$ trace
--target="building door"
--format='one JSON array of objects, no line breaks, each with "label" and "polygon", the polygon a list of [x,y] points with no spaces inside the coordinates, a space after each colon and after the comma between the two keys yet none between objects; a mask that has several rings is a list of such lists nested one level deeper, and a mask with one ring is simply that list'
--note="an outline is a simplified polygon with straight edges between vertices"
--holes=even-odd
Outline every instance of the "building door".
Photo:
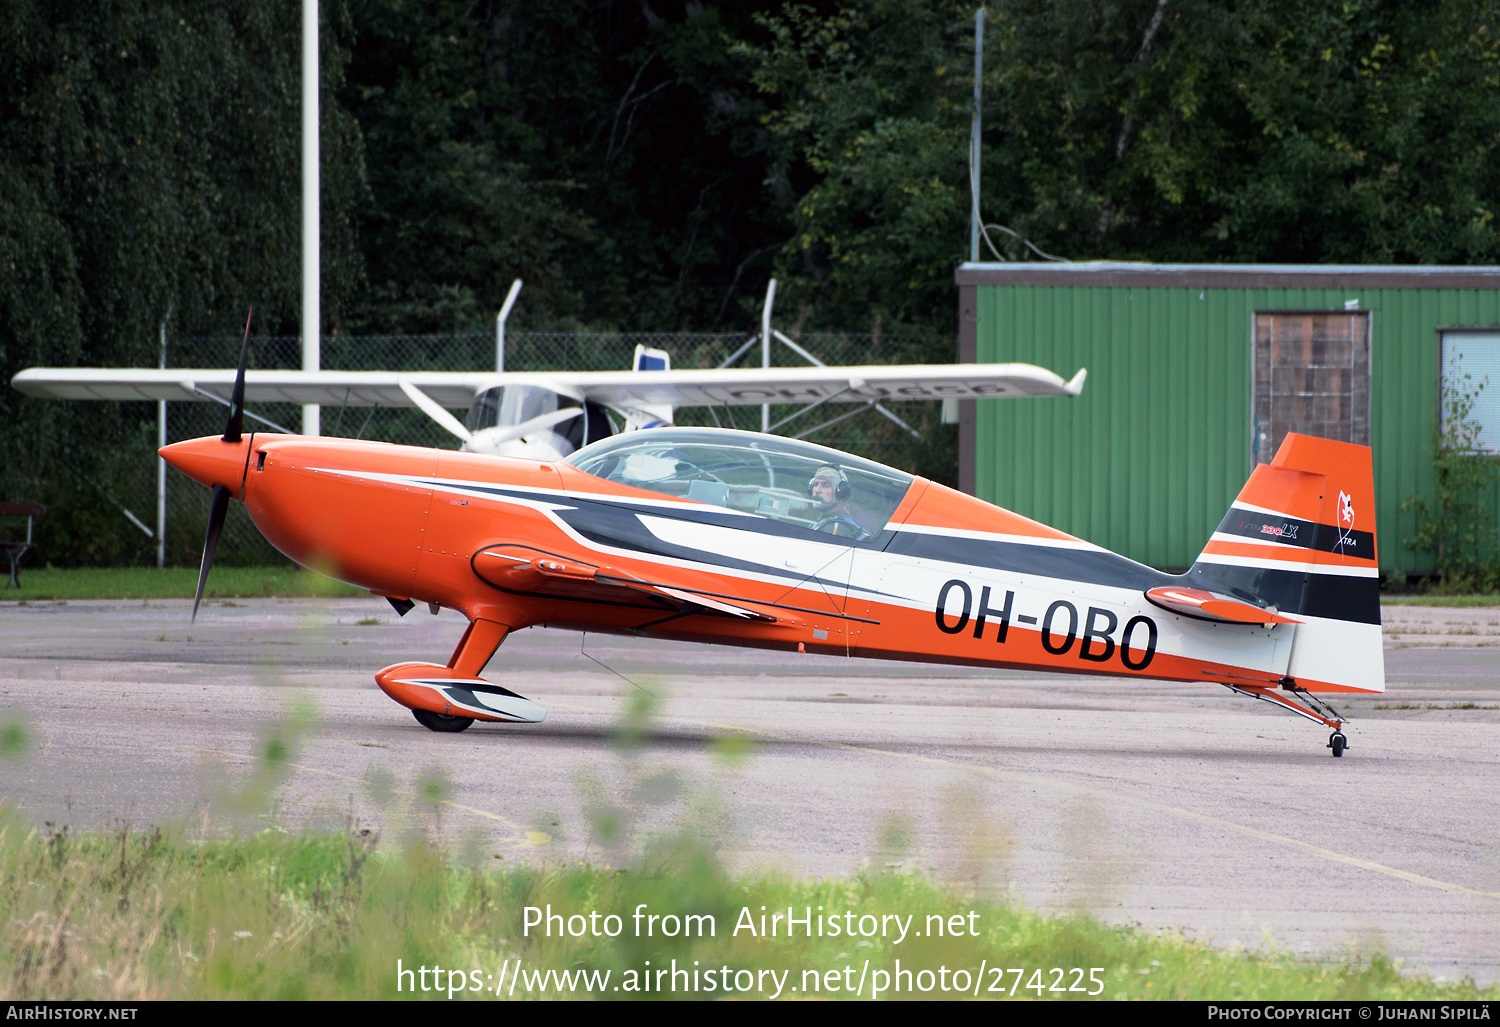
[{"label": "building door", "polygon": [[1369,328],[1368,312],[1290,312],[1255,314],[1253,344],[1252,463],[1270,464],[1288,431],[1369,446]]}]

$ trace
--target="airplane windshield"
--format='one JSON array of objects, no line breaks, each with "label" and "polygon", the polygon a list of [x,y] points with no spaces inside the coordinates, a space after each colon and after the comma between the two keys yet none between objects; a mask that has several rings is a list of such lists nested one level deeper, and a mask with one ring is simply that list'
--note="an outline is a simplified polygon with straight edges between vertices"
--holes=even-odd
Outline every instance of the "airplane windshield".
[{"label": "airplane windshield", "polygon": [[[469,409],[466,426],[471,433],[497,427],[515,426],[557,410],[581,406],[579,401],[544,387],[520,384],[493,387],[478,394]],[[564,421],[549,430],[556,436],[554,443],[565,454],[591,441],[610,436],[611,430],[603,408],[593,402],[584,402],[584,417]]]},{"label": "airplane windshield", "polygon": [[568,457],[568,462],[581,471],[610,480],[669,495],[684,497],[857,541],[872,538],[882,530],[914,480],[909,474],[840,452],[796,440],[762,434],[710,428],[663,428],[632,432],[601,441]]}]

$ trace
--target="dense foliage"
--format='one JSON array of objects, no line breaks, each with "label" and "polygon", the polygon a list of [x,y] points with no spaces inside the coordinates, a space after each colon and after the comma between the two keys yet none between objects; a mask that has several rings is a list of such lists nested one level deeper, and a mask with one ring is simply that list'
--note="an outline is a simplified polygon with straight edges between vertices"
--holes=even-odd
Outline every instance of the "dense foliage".
[{"label": "dense foliage", "polygon": [[[295,331],[300,304],[299,7],[261,0],[221,5],[135,0],[97,4],[17,0],[0,16],[0,379],[32,364],[155,365],[161,322],[175,335],[233,329],[253,302],[262,327]],[[100,497],[123,470],[111,456],[155,437],[138,410],[114,405],[33,402],[6,388],[0,396],[0,500],[46,502],[50,513],[38,524],[47,557],[68,563],[109,562],[141,555],[149,542]],[[360,129],[349,113],[330,103],[324,110],[324,292],[333,325],[357,283],[360,263],[351,211],[364,193]],[[333,93],[347,59],[349,23],[338,3],[324,3],[327,21],[322,48],[323,88]],[[17,526],[4,523],[0,534],[9,539]]]},{"label": "dense foliage", "polygon": [[[528,282],[515,326],[717,330],[751,324],[767,277],[779,277],[783,323],[856,330],[926,329],[933,359],[946,359],[955,322],[954,264],[967,256],[973,7],[948,0],[853,0],[845,4],[673,0],[323,0],[324,329],[344,333],[481,329],[516,276]],[[994,251],[1009,260],[1040,251],[1070,258],[1172,261],[1484,263],[1500,254],[1494,215],[1500,175],[1500,0],[1005,0],[988,8],[981,202]],[[182,337],[229,329],[253,300],[265,330],[297,330],[299,6],[251,0],[231,6],[114,0],[92,5],[17,0],[0,17],[0,376],[31,364],[153,363],[160,322]],[[129,526],[89,505],[80,475],[108,479],[94,440],[129,437],[136,414],[100,405],[41,404],[0,396],[0,495],[64,505],[77,522],[47,519],[55,543],[48,558],[82,563],[130,556]]]}]

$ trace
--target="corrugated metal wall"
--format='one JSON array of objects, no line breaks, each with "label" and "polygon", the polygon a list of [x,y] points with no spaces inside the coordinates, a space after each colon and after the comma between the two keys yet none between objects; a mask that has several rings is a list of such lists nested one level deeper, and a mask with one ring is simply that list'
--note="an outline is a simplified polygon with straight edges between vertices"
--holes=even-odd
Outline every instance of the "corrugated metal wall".
[{"label": "corrugated metal wall", "polygon": [[1251,345],[1253,316],[1257,311],[1342,310],[1351,298],[1371,314],[1371,401],[1380,560],[1384,570],[1430,571],[1434,558],[1404,546],[1414,529],[1415,515],[1396,513],[1405,496],[1431,494],[1430,437],[1437,393],[1439,327],[1500,325],[1500,292],[1486,289],[1274,289],[975,285],[975,358],[981,362],[1020,361],[1039,364],[1067,377],[1082,366],[1090,369],[1086,388],[1078,399],[980,402],[975,412],[975,495],[1156,567],[1179,568],[1190,565],[1248,475],[1251,465]]}]

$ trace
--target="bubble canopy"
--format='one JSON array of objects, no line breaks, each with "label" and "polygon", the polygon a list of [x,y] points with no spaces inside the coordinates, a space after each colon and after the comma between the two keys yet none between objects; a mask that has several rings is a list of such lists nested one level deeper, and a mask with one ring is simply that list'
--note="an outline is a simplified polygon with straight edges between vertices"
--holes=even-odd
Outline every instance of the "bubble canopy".
[{"label": "bubble canopy", "polygon": [[[566,461],[580,471],[611,481],[760,516],[828,534],[851,536],[855,542],[875,536],[885,526],[915,479],[913,475],[870,461],[799,440],[751,432],[709,428],[660,428],[630,432],[597,442],[570,455]],[[820,468],[833,468],[837,475],[824,471],[824,477],[842,478],[848,488],[839,487],[831,500],[826,489],[813,496],[812,482]]]}]

